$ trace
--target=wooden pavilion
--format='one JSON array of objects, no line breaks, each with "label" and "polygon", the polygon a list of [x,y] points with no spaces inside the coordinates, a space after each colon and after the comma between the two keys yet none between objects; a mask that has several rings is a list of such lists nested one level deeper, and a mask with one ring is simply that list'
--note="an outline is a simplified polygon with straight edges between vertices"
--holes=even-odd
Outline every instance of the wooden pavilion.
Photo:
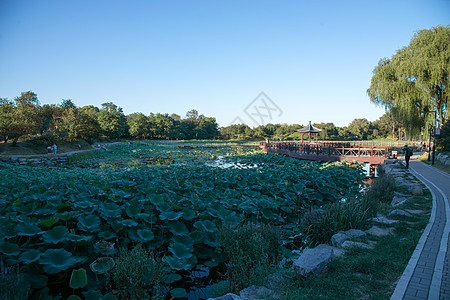
[{"label": "wooden pavilion", "polygon": [[323,130],[318,128],[317,128],[312,125],[311,126],[311,121],[309,121],[309,124],[303,128],[298,130],[301,134],[301,140],[303,144],[303,140],[304,134],[308,134],[309,140],[310,143],[311,141],[311,134],[315,134],[316,136],[316,142],[318,139],[318,134]]}]

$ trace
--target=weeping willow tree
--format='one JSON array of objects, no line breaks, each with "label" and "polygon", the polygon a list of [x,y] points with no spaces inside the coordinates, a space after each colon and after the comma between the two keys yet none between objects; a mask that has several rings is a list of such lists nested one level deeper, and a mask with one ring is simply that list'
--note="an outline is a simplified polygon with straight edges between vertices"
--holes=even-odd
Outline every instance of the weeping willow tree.
[{"label": "weeping willow tree", "polygon": [[449,45],[450,41],[450,26],[439,26],[437,27],[418,31],[413,37],[409,45],[399,50],[390,58],[382,58],[374,69],[370,87],[367,91],[371,101],[378,105],[385,106],[386,110],[390,111],[395,120],[403,124],[409,134],[416,135],[424,125],[431,124],[435,114],[427,114],[422,118],[421,111],[436,111],[438,123],[443,124],[448,118],[448,98],[450,63]]}]

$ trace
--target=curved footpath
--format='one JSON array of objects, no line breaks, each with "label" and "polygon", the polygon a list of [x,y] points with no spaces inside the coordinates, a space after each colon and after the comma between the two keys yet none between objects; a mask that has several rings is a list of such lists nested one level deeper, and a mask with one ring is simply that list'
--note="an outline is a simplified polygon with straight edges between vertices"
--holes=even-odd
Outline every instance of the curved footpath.
[{"label": "curved footpath", "polygon": [[403,274],[400,279],[392,296],[391,299],[403,299],[407,300],[420,299],[450,299],[450,246],[449,242],[450,224],[450,175],[435,168],[429,166],[422,162],[412,159],[410,162],[410,172],[423,182],[432,193],[433,201],[433,205],[430,220],[421,237]]}]

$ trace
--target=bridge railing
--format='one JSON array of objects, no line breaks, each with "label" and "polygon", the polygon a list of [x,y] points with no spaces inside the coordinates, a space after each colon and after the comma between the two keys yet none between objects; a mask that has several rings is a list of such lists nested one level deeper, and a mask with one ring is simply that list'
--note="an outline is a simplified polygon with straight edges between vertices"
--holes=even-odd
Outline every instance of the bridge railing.
[{"label": "bridge railing", "polygon": [[389,158],[391,147],[387,146],[372,145],[368,146],[364,145],[357,145],[345,142],[346,143],[336,142],[324,142],[320,143],[316,142],[312,143],[290,142],[261,142],[260,147],[270,152],[289,152],[301,155],[315,155],[338,156],[365,157],[382,157]]}]

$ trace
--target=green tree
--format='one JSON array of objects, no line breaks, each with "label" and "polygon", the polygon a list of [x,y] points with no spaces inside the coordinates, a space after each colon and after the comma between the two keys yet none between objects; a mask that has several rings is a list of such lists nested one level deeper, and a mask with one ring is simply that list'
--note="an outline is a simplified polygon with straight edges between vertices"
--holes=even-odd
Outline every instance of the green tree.
[{"label": "green tree", "polygon": [[359,119],[355,119],[349,124],[348,129],[349,132],[359,139],[367,139],[367,135],[369,134],[370,124],[367,119],[363,118]]},{"label": "green tree", "polygon": [[66,109],[64,116],[59,123],[60,124],[59,128],[60,132],[64,133],[66,140],[70,142],[78,140],[81,138],[86,139],[97,136],[99,128],[97,122],[93,119],[86,113],[82,110],[73,107]]},{"label": "green tree", "polygon": [[0,116],[2,120],[0,122],[0,130],[3,136],[5,142],[7,142],[8,138],[13,138],[13,145],[15,145],[21,136],[34,134],[38,132],[40,127],[41,121],[39,115],[39,102],[36,94],[30,91],[24,92],[12,102],[6,99],[2,99],[0,103]]},{"label": "green tree", "polygon": [[128,134],[128,126],[122,109],[111,102],[106,102],[108,103],[103,103],[98,115],[98,122],[102,131],[107,137],[111,138],[126,137]]},{"label": "green tree", "polygon": [[133,136],[137,138],[145,138],[148,134],[148,126],[149,122],[147,117],[142,113],[134,113],[132,114],[127,116],[127,123],[129,128],[129,132],[131,136]]},{"label": "green tree", "polygon": [[[402,121],[410,133],[417,133],[423,125],[423,120],[419,117],[422,110],[438,111],[438,119],[442,124],[447,119],[448,105],[448,96],[450,65],[450,53],[448,48],[450,41],[450,26],[439,26],[431,29],[420,30],[414,35],[409,45],[399,50],[390,58],[384,58],[379,61],[378,66],[374,69],[370,87],[367,91],[371,101],[379,105],[383,105],[392,112],[394,119]],[[434,114],[427,114],[427,118],[434,118]]]}]

